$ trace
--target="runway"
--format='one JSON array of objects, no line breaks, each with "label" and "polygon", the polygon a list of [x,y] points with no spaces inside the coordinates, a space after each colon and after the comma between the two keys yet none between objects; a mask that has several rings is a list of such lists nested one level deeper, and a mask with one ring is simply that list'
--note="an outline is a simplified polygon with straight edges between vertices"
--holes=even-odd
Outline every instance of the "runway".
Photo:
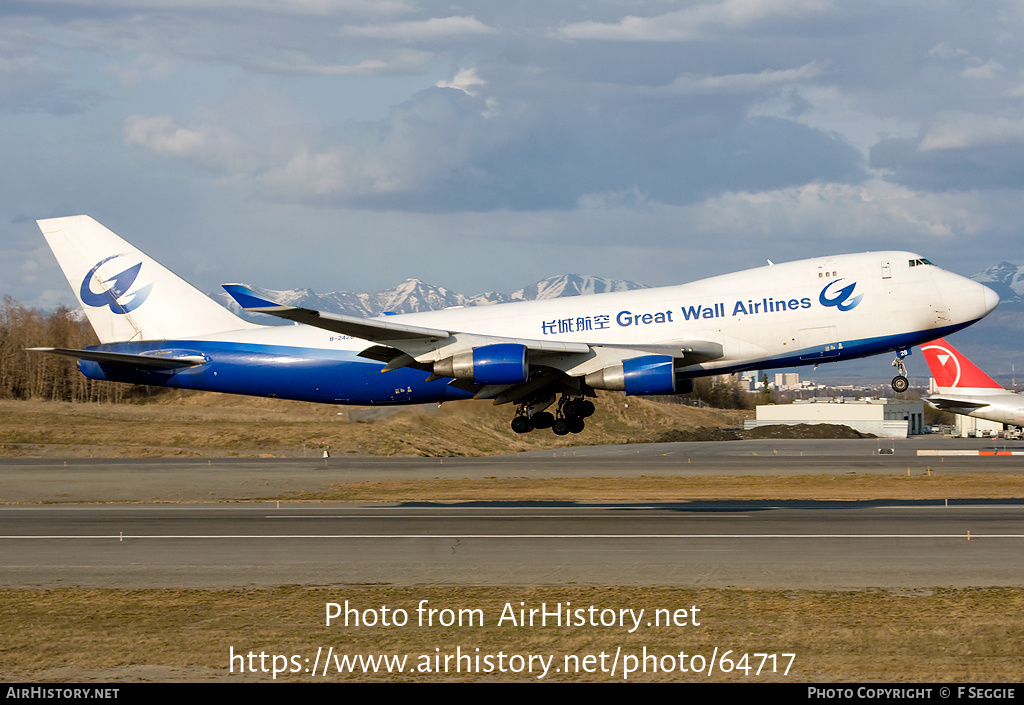
[{"label": "runway", "polygon": [[456,506],[384,507],[259,505],[242,507],[108,506],[54,507],[5,507],[0,510],[0,557],[3,586],[236,587],[284,584],[448,584],[459,585],[618,584],[769,588],[823,588],[1024,585],[1024,505],[991,501],[941,507],[934,503],[704,503],[689,505],[499,506],[477,503]]},{"label": "runway", "polygon": [[[1023,499],[835,502],[686,502],[682,503],[472,502],[371,506],[250,500],[340,479],[399,477],[588,476],[694,472],[743,474],[793,472],[902,472],[923,462],[905,448],[894,457],[867,454],[869,443],[761,442],[576,449],[578,454],[469,460],[350,458],[300,462],[238,462],[127,461],[60,464],[13,461],[0,462],[0,485],[6,505],[0,506],[0,585],[7,587],[241,587],[289,584],[320,585],[394,584],[399,585],[660,585],[778,589],[910,588],[1024,585],[1024,503]],[[1021,473],[1023,463],[1017,457],[958,458],[943,471]],[[136,500],[186,503],[96,504]]]}]

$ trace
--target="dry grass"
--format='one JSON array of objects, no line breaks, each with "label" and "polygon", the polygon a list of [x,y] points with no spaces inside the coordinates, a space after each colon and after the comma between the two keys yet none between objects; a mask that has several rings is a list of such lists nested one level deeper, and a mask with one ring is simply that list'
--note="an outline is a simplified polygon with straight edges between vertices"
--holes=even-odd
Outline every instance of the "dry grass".
[{"label": "dry grass", "polygon": [[665,404],[608,393],[598,399],[599,410],[582,434],[558,437],[546,430],[517,436],[508,427],[515,409],[508,405],[496,407],[487,401],[450,402],[439,408],[395,409],[393,414],[368,423],[352,421],[362,410],[308,403],[196,393],[170,395],[153,404],[79,404],[44,402],[0,402],[0,456],[123,457],[163,457],[302,456],[304,451],[329,446],[333,454],[346,453],[393,456],[482,456],[584,444],[613,444],[656,441],[665,431],[741,424],[745,413]]},{"label": "dry grass", "polygon": [[[729,651],[737,661],[742,653],[796,653],[790,673],[713,674],[711,681],[850,682],[1015,682],[1021,680],[1024,624],[1007,616],[1024,612],[1024,589],[824,592],[797,591],[691,590],[668,588],[476,588],[359,586],[332,588],[287,587],[264,590],[0,590],[0,654],[6,681],[214,680],[272,680],[270,673],[242,674],[230,672],[229,652],[298,655],[312,664],[320,647],[342,653],[408,655],[410,667],[459,648],[471,654],[543,654],[562,666],[566,654],[607,656],[607,665],[620,647],[623,654],[690,655]],[[569,602],[574,607],[645,609],[644,625],[633,634],[619,627],[521,627],[496,624],[506,602],[518,609],[522,601],[528,608]],[[326,678],[305,673],[278,676],[284,681],[422,681],[537,680],[529,675],[405,673],[398,675],[331,673]],[[346,602],[361,609],[406,609],[411,621],[405,627],[325,626],[325,602]],[[477,608],[485,617],[484,626],[416,627],[416,607],[422,599],[435,609]],[[645,626],[654,609],[687,609],[697,605],[699,626]],[[621,659],[618,673],[550,673],[546,680],[603,682],[621,680]],[[629,680],[707,681],[707,674],[677,673],[634,674]]]}]

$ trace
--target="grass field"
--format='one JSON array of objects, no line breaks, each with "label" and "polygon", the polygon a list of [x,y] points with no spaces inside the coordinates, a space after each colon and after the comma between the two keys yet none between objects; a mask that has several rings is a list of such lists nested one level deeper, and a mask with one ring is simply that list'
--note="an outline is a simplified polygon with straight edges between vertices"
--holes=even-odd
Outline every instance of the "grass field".
[{"label": "grass field", "polygon": [[299,457],[316,454],[328,446],[333,454],[349,453],[393,456],[483,456],[581,444],[611,444],[658,441],[668,434],[725,426],[739,426],[750,412],[718,410],[652,402],[611,393],[598,397],[598,412],[582,434],[559,437],[547,430],[520,435],[511,432],[508,424],[515,410],[509,405],[495,406],[485,401],[451,402],[438,407],[354,409],[308,403],[201,393],[162,396],[159,402],[146,404],[84,404],[0,401],[0,455],[30,457]]},{"label": "grass field", "polygon": [[[946,682],[1018,682],[1022,674],[1024,591],[1019,589],[810,591],[696,590],[672,588],[573,587],[459,588],[439,586],[400,587],[380,586],[285,587],[263,590],[0,590],[0,652],[5,680],[16,681],[397,681],[605,681]],[[556,626],[524,628],[499,619],[513,610],[567,603],[576,608],[644,609],[645,620],[661,609],[677,616],[680,626],[622,626]],[[407,656],[404,673],[339,672],[334,661],[326,674],[305,672],[331,646],[337,654]],[[345,626],[342,618],[326,626],[326,603],[346,604],[361,611],[406,610],[406,626]],[[418,626],[416,609],[423,599],[435,610],[479,610],[483,626],[466,615],[462,626]],[[448,672],[438,673],[435,658],[458,653],[476,656],[506,654],[506,671],[483,672],[484,660],[469,674],[474,662],[448,662]],[[532,654],[552,660],[546,676],[540,670],[512,672],[511,656]],[[649,672],[622,673],[628,656],[646,655]],[[719,655],[732,651],[710,676],[694,655],[709,661],[716,648]],[[262,662],[231,658],[234,654],[267,654]],[[566,673],[566,657],[579,657],[578,668]],[[281,672],[274,679],[272,655],[287,656],[275,664]],[[591,673],[583,672],[586,656],[591,656]],[[776,654],[769,663],[754,654]],[[618,651],[618,671],[610,672]],[[724,674],[730,663],[741,668]],[[292,656],[301,658],[298,673]]]}]

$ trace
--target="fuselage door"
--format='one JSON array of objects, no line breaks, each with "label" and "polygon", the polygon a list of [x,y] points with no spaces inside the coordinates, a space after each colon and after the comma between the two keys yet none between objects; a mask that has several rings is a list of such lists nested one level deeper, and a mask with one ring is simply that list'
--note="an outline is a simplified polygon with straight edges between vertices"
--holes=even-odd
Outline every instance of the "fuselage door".
[{"label": "fuselage door", "polygon": [[891,269],[889,261],[883,261],[881,264],[881,275],[882,279],[891,279]]},{"label": "fuselage door", "polygon": [[798,334],[799,338],[800,360],[817,360],[838,357],[840,353],[836,326],[824,326],[824,327],[800,329]]}]

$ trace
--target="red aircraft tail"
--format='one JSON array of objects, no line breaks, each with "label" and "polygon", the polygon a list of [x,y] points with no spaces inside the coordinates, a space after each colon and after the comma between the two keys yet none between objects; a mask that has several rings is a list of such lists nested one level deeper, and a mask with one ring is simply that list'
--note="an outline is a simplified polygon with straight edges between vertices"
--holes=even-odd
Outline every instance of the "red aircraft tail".
[{"label": "red aircraft tail", "polygon": [[920,346],[936,384],[942,389],[962,389],[966,388],[999,390],[1003,388],[968,359],[942,338]]}]

